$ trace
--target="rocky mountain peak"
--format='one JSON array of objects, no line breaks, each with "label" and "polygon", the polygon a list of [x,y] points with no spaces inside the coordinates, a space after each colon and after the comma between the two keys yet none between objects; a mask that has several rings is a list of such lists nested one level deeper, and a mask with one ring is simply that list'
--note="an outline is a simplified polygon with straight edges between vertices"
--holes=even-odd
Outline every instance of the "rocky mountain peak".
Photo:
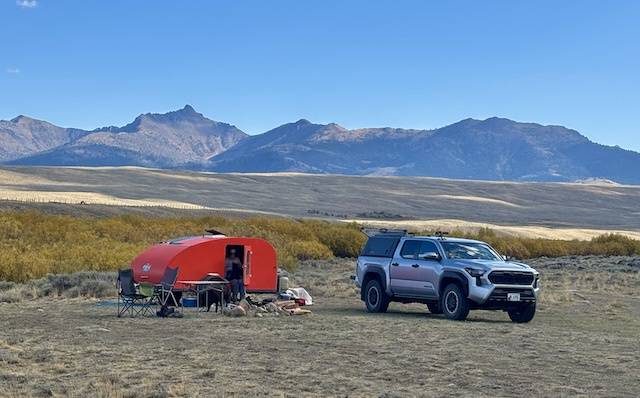
[{"label": "rocky mountain peak", "polygon": [[13,123],[23,123],[32,120],[34,120],[24,115],[19,115],[14,118],[10,120]]},{"label": "rocky mountain peak", "polygon": [[365,175],[396,175],[498,180],[535,181],[574,181],[579,179],[600,178],[622,183],[640,183],[640,153],[593,143],[578,132],[561,126],[522,123],[504,118],[493,117],[482,120],[469,118],[441,128],[430,130],[418,130],[391,128],[371,128],[347,129],[335,123],[318,124],[302,119],[279,126],[264,133],[250,137],[232,125],[209,119],[187,104],[183,108],[165,113],[148,113],[139,115],[133,122],[123,127],[107,127],[92,131],[62,128],[21,115],[9,121],[0,121],[0,160],[10,164],[39,165],[136,165],[154,167],[176,167],[224,172],[268,172],[287,171]]}]

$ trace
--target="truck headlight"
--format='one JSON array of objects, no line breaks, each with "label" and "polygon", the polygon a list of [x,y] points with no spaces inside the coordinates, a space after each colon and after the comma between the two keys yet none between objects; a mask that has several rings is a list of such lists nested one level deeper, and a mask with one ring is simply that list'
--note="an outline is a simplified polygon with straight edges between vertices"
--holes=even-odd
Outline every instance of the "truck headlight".
[{"label": "truck headlight", "polygon": [[465,269],[468,274],[473,277],[478,278],[485,274],[486,271],[485,270],[468,267]]}]

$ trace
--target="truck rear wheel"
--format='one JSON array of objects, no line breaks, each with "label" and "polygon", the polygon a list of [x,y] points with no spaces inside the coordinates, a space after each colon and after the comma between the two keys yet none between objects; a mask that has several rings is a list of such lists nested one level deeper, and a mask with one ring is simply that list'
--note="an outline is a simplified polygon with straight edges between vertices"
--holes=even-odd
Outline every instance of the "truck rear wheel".
[{"label": "truck rear wheel", "polygon": [[464,320],[468,316],[469,310],[469,304],[460,286],[454,283],[451,283],[445,287],[441,299],[440,306],[445,316],[450,319],[455,320]]},{"label": "truck rear wheel", "polygon": [[535,315],[536,307],[535,303],[533,304],[524,304],[516,308],[507,311],[510,318],[514,323],[528,323],[533,319]]},{"label": "truck rear wheel", "polygon": [[389,303],[389,299],[386,293],[383,289],[381,283],[376,279],[372,279],[366,284],[364,295],[367,311],[373,313],[382,313],[387,311]]},{"label": "truck rear wheel", "polygon": [[443,312],[439,303],[433,302],[435,303],[428,303],[427,306],[431,314],[442,314]]}]

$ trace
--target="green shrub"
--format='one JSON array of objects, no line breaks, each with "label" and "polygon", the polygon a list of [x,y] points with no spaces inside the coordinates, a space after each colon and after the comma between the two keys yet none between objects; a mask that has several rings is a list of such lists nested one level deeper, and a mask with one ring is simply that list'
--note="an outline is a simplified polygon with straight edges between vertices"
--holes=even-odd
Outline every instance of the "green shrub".
[{"label": "green shrub", "polygon": [[113,270],[127,266],[135,256],[150,245],[176,237],[198,234],[209,228],[215,228],[229,235],[256,237],[268,240],[277,250],[279,266],[294,271],[299,260],[331,258],[335,256],[356,256],[365,239],[353,225],[323,222],[311,222],[280,218],[257,217],[245,219],[231,219],[215,217],[148,218],[132,215],[104,218],[77,217],[45,214],[37,212],[8,212],[0,214],[0,280],[22,282],[47,275],[84,271],[104,271]]},{"label": "green shrub", "polygon": [[[357,257],[366,239],[356,224],[333,223],[325,221],[259,217],[240,219],[216,217],[184,217],[150,218],[132,215],[104,218],[79,217],[47,214],[32,212],[0,212],[0,281],[24,282],[52,274],[61,274],[82,271],[110,271],[127,266],[135,256],[150,245],[176,237],[203,233],[205,229],[215,228],[229,235],[256,237],[268,240],[276,248],[279,266],[291,271],[295,270],[299,261],[327,259],[335,257]],[[502,237],[495,231],[485,228],[475,233],[452,231],[451,235],[487,241],[501,253],[518,258],[573,255],[640,255],[640,242],[620,235],[608,234],[586,241],[571,241]],[[60,292],[66,280],[50,280],[50,286],[42,289]],[[9,300],[14,293],[13,286],[3,282],[0,287]],[[97,288],[99,282],[90,282],[94,284],[84,290],[76,285],[78,295],[84,295]]]},{"label": "green shrub", "polygon": [[330,249],[333,254],[337,257],[357,257],[366,241],[365,235],[359,230],[359,226],[355,223],[349,224],[342,224],[332,223],[325,221],[305,221],[304,223],[312,229],[314,233],[321,242]]},{"label": "green shrub", "polygon": [[287,251],[299,261],[310,260],[326,259],[334,257],[332,251],[326,246],[320,242],[316,241],[292,241],[286,246]]}]

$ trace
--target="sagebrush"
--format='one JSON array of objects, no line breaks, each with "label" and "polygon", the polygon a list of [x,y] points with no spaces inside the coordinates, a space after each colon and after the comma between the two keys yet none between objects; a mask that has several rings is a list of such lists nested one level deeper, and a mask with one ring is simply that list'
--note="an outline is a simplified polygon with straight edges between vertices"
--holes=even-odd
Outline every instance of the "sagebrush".
[{"label": "sagebrush", "polygon": [[135,256],[150,245],[176,237],[201,234],[208,228],[215,228],[229,235],[257,237],[268,240],[277,249],[279,266],[292,271],[301,260],[356,256],[365,240],[355,224],[341,224],[310,220],[295,220],[280,218],[258,218],[239,219],[216,217],[185,217],[157,218],[129,215],[105,218],[96,218],[46,214],[38,212],[0,212],[0,280],[22,282],[53,273],[70,273],[78,271],[109,271],[127,266]]},{"label": "sagebrush", "polygon": [[[359,230],[359,225],[324,221],[260,217],[242,219],[218,217],[179,217],[159,218],[131,215],[103,218],[82,217],[66,215],[52,215],[39,212],[0,212],[0,280],[22,282],[50,274],[70,273],[80,271],[109,271],[127,266],[136,255],[152,244],[179,236],[198,235],[208,228],[216,228],[229,235],[265,238],[277,249],[279,266],[294,271],[299,261],[325,259],[336,257],[356,257],[367,239]],[[572,241],[503,237],[493,230],[484,229],[472,234],[452,231],[452,235],[486,240],[502,253],[519,258],[550,257],[573,255],[629,255],[640,254],[640,242],[620,235],[604,235],[588,241]],[[417,231],[425,234],[430,231]]]}]

